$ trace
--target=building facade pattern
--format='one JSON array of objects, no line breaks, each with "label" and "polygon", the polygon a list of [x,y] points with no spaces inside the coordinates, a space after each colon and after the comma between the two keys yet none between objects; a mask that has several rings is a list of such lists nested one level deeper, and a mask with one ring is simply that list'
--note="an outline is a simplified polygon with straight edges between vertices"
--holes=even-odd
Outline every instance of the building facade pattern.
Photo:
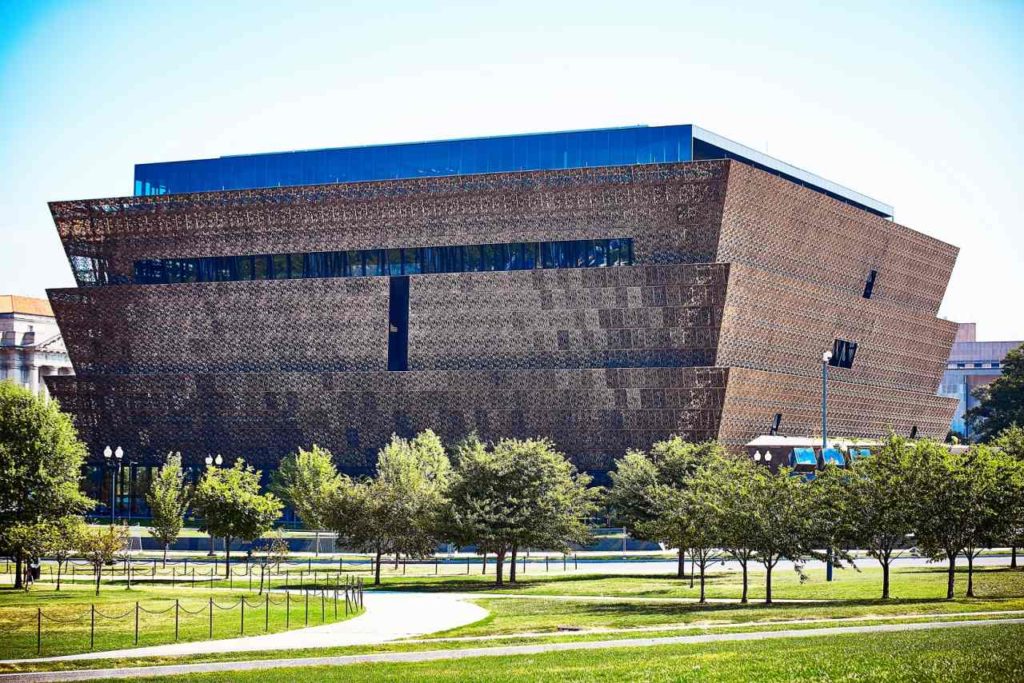
[{"label": "building facade pattern", "polygon": [[[851,205],[736,161],[700,161],[122,198],[52,203],[51,210],[80,287],[49,292],[79,376],[47,380],[93,449],[117,442],[152,464],[174,449],[196,464],[208,454],[238,455],[268,469],[294,449],[316,443],[332,450],[351,471],[364,471],[388,437],[432,427],[450,442],[476,431],[482,438],[549,436],[583,468],[601,472],[626,451],[678,433],[689,439],[719,438],[735,447],[764,432],[777,412],[786,433],[812,434],[820,427],[820,355],[841,338],[859,343],[855,363],[833,371],[829,419],[839,434],[880,437],[891,429],[942,438],[956,402],[934,395],[955,329],[936,317],[957,249]],[[408,288],[407,371],[389,372],[389,280],[386,276],[166,284],[135,283],[135,262],[154,259],[632,238],[633,266],[410,275]],[[863,297],[865,279],[873,269],[878,279],[870,299]]]}]

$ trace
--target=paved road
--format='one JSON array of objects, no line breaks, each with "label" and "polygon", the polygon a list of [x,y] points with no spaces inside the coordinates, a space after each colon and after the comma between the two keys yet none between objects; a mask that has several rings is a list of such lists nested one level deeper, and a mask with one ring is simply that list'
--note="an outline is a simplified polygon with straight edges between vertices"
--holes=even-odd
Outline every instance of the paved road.
[{"label": "paved road", "polygon": [[556,643],[486,648],[478,648],[340,656],[208,663],[56,672],[11,674],[0,675],[0,683],[16,682],[47,683],[61,681],[80,681],[110,678],[133,678],[151,676],[190,675],[205,673],[263,670],[274,668],[322,666],[341,666],[353,664],[419,662],[481,657],[540,654],[550,652],[615,648],[628,648],[720,642],[831,636],[846,634],[897,632],[1000,625],[1024,625],[1024,618],[856,626],[704,635]]},{"label": "paved road", "polygon": [[237,638],[191,642],[109,651],[99,651],[65,656],[20,660],[14,661],[27,662],[82,660],[121,657],[169,656],[215,653],[319,648],[383,643],[399,639],[429,634],[462,626],[485,618],[489,613],[484,609],[468,601],[466,596],[441,593],[382,593],[366,592],[365,597],[366,613],[351,619],[338,623],[271,634]]}]

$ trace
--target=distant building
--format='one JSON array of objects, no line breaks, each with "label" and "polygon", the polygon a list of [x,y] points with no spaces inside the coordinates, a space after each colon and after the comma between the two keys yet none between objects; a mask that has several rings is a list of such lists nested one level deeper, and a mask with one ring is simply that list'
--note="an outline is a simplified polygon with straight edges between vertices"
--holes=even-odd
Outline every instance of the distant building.
[{"label": "distant building", "polygon": [[975,390],[990,383],[1002,373],[1002,361],[1011,350],[1021,345],[1024,341],[976,341],[976,323],[960,323],[956,335],[942,380],[939,393],[944,396],[957,397],[959,401],[951,426],[952,430],[970,437],[964,414],[979,403],[972,395]]},{"label": "distant building", "polygon": [[53,375],[73,375],[72,366],[48,300],[14,295],[0,295],[0,381],[11,380],[30,389],[37,394],[48,397],[48,389],[42,377]]}]

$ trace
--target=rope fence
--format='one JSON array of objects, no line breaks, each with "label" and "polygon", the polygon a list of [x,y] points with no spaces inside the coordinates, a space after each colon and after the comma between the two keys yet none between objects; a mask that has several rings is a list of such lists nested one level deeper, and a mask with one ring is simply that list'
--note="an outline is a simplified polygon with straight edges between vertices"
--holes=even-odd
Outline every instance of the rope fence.
[{"label": "rope fence", "polygon": [[[301,609],[302,626],[309,626],[311,605],[314,611],[319,607],[321,624],[342,614],[346,617],[363,609],[364,583],[360,577],[338,577],[321,587],[283,591],[283,597],[275,599],[268,590],[260,599],[242,595],[232,602],[222,603],[210,596],[202,607],[190,609],[182,604],[180,598],[175,598],[173,604],[161,609],[151,605],[147,607],[139,601],[122,613],[108,613],[98,609],[95,603],[91,604],[79,614],[68,617],[63,609],[58,617],[38,606],[35,617],[37,655],[42,655],[44,643],[48,635],[43,623],[50,623],[61,626],[72,626],[88,622],[90,652],[96,649],[96,634],[104,622],[119,622],[133,619],[132,642],[137,646],[145,638],[147,626],[151,633],[166,630],[173,611],[173,642],[178,642],[181,635],[181,622],[183,617],[206,617],[206,639],[214,639],[215,624],[237,612],[238,635],[246,634],[248,609],[250,622],[262,610],[262,630],[266,633],[271,632],[271,612],[274,607],[284,607],[284,630],[292,629],[292,610]],[[162,617],[167,614],[167,619],[143,620],[141,616]],[[66,629],[58,629],[56,633],[66,637]],[[215,614],[221,614],[220,619],[215,619]]]}]

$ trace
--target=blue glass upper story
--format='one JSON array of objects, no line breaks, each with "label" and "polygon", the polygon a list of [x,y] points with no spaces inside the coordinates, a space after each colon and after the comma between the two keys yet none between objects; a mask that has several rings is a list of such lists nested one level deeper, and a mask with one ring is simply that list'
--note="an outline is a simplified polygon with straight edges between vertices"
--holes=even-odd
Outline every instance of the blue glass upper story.
[{"label": "blue glass upper story", "polygon": [[550,170],[623,165],[665,163],[728,158],[747,163],[883,217],[892,217],[892,207],[693,125],[648,126],[517,135],[245,155],[183,161],[136,164],[134,195],[139,196],[291,186],[504,172]]}]

